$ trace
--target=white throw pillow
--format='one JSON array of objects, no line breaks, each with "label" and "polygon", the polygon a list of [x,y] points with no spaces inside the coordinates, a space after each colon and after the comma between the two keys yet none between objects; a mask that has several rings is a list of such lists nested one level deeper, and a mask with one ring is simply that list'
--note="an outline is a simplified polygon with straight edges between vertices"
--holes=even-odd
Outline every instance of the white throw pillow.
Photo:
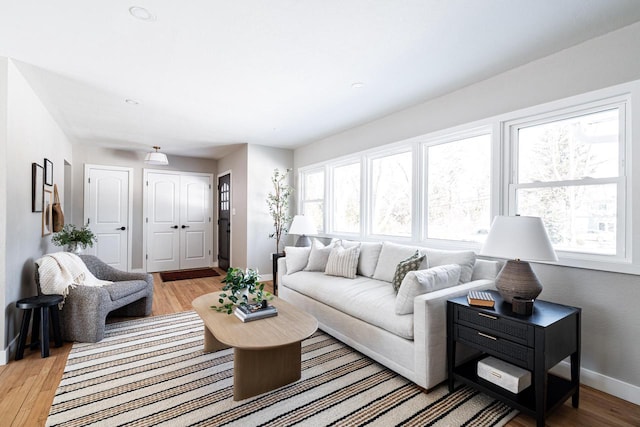
[{"label": "white throw pillow", "polygon": [[[398,264],[415,254],[416,250],[420,250],[420,254],[424,254],[421,248],[397,244],[389,242],[384,242],[380,253],[373,277],[375,279],[390,282],[392,282]],[[427,258],[421,265],[420,269],[427,268]]]},{"label": "white throw pillow", "polygon": [[457,285],[460,277],[461,269],[459,265],[455,264],[434,267],[426,270],[410,271],[404,278],[396,296],[395,309],[396,315],[409,314],[414,312],[414,300],[416,296]]},{"label": "white throw pillow", "polygon": [[331,251],[326,265],[325,274],[334,276],[338,276],[352,279],[356,277],[359,253],[359,246],[353,246],[347,249],[340,245],[336,245]]},{"label": "white throw pillow", "polygon": [[332,241],[329,245],[325,246],[319,241],[316,239],[314,239],[309,256],[308,262],[304,270],[307,271],[320,271],[324,272],[326,268],[327,261],[332,249],[335,246],[335,242]]},{"label": "white throw pillow", "polygon": [[285,261],[287,270],[287,274],[291,274],[300,271],[304,269],[308,262],[311,247],[297,247],[289,246],[285,248],[285,255],[286,253]]},{"label": "white throw pillow", "polygon": [[474,267],[476,260],[476,254],[472,251],[452,251],[424,248],[423,253],[426,253],[428,260],[428,266],[431,267],[450,264],[458,264],[461,268],[459,283],[466,283],[470,281],[472,276]]},{"label": "white throw pillow", "polygon": [[374,274],[382,248],[382,242],[361,242],[360,247],[360,254],[358,264],[358,274],[367,277],[372,277]]}]

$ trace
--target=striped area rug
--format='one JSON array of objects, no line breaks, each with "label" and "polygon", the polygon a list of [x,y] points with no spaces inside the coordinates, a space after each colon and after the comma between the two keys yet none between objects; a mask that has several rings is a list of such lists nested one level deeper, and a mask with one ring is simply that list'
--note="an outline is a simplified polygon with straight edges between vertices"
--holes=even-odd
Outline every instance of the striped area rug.
[{"label": "striped area rug", "polygon": [[287,426],[291,425],[320,426],[398,425],[417,426],[502,426],[518,412],[464,386],[449,394],[444,384],[427,395],[412,383],[320,331],[303,342],[302,380],[268,393],[238,402],[233,402],[233,353],[231,349],[208,354],[203,352],[203,323],[193,311],[107,325],[105,340],[95,344],[74,344],[45,425],[84,426],[156,426]]}]

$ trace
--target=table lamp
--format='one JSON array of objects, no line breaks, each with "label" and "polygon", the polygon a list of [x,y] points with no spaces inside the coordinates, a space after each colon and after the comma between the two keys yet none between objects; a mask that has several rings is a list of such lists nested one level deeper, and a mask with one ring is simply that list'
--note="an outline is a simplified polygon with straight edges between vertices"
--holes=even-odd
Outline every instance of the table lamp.
[{"label": "table lamp", "polygon": [[485,256],[508,259],[507,263],[496,278],[496,287],[506,302],[511,303],[514,297],[518,297],[529,300],[534,300],[542,290],[542,286],[532,269],[528,261],[559,261],[540,217],[518,216],[496,216],[494,220],[486,240],[479,254]]},{"label": "table lamp", "polygon": [[318,233],[316,228],[309,218],[302,215],[295,215],[293,220],[289,229],[289,234],[299,235],[299,237],[295,245],[295,246],[300,247],[306,247],[311,246],[311,241],[307,235],[313,235]]}]

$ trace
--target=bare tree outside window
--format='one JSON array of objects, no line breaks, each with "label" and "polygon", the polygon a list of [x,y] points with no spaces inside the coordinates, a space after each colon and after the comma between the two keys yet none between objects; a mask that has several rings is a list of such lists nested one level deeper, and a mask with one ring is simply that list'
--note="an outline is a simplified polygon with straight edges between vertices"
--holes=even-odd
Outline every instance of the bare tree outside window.
[{"label": "bare tree outside window", "polygon": [[412,218],[411,214],[412,204],[412,151],[405,152],[374,159],[371,162],[371,185],[372,233],[376,235],[405,236],[411,236],[412,228]]},{"label": "bare tree outside window", "polygon": [[618,210],[619,146],[619,109],[610,109],[520,128],[517,133],[518,171],[516,191],[517,214],[540,216],[544,222],[555,249],[592,253],[615,254]]},{"label": "bare tree outside window", "polygon": [[491,154],[491,134],[477,136],[427,147],[427,237],[433,239],[444,239],[483,242],[490,226]]},{"label": "bare tree outside window", "polygon": [[360,191],[361,181],[360,162],[333,168],[333,231],[337,232],[356,233],[360,233]]}]

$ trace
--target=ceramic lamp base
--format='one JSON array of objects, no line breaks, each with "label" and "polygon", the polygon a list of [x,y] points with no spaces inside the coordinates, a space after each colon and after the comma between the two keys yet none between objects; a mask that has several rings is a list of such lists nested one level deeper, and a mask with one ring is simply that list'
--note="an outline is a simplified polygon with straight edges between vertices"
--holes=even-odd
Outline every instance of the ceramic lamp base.
[{"label": "ceramic lamp base", "polygon": [[512,303],[513,297],[520,297],[526,299],[533,300],[542,292],[542,286],[528,262],[516,260],[509,260],[496,279],[496,288],[507,303]]}]

